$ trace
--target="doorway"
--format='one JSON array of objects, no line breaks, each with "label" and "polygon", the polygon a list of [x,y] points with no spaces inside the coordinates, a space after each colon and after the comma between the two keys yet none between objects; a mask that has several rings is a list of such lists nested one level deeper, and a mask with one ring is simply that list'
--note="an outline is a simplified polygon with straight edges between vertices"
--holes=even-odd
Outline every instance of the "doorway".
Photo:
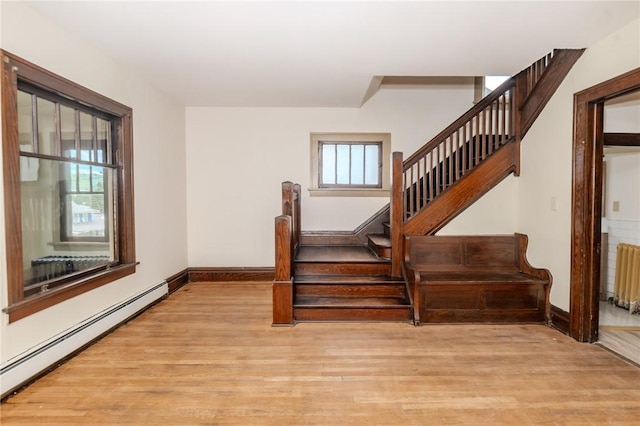
[{"label": "doorway", "polygon": [[640,90],[640,67],[631,71],[575,94],[574,99],[574,126],[573,159],[571,269],[570,302],[570,335],[577,340],[583,342],[594,342],[598,340],[599,316],[601,259],[601,221],[603,186],[604,120],[605,103],[615,98]]},{"label": "doorway", "polygon": [[[637,277],[630,276],[634,263],[640,269],[640,260],[631,262],[630,247],[640,246],[640,91],[635,91],[604,102],[604,127],[603,200],[602,214],[600,295],[598,321],[598,343],[640,365],[640,309],[636,304],[640,284]],[[628,272],[625,276],[621,272],[624,269]]]}]

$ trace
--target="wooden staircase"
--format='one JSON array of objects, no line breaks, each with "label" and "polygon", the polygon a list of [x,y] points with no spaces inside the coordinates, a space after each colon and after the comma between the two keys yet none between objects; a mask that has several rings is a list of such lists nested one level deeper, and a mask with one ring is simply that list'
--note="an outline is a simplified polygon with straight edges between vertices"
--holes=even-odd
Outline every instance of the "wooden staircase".
[{"label": "wooden staircase", "polygon": [[519,176],[520,141],[584,50],[556,50],[507,81],[403,162],[402,153],[394,153],[392,169],[392,192],[390,204],[375,214],[353,232],[302,232],[300,225],[300,186],[289,182],[282,183],[282,215],[276,218],[276,268],[273,286],[273,325],[292,325],[301,321],[414,321],[413,292],[408,291],[403,274],[405,236],[433,235],[469,206],[511,173]]},{"label": "wooden staircase", "polygon": [[[412,306],[409,300],[404,279],[390,276],[391,268],[390,259],[378,256],[369,246],[363,245],[322,246],[304,245],[299,248],[294,264],[294,290],[293,313],[294,321],[401,321],[412,322]],[[383,240],[378,235],[376,240]]]}]

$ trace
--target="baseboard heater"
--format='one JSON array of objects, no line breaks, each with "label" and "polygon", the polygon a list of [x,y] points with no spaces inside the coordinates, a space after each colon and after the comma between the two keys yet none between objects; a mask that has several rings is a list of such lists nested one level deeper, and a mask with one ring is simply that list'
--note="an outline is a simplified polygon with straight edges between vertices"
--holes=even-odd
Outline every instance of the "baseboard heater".
[{"label": "baseboard heater", "polygon": [[52,367],[58,362],[84,346],[109,330],[124,322],[147,307],[168,294],[168,283],[164,281],[152,287],[79,323],[42,344],[9,360],[0,367],[0,399],[4,399],[8,395]]}]

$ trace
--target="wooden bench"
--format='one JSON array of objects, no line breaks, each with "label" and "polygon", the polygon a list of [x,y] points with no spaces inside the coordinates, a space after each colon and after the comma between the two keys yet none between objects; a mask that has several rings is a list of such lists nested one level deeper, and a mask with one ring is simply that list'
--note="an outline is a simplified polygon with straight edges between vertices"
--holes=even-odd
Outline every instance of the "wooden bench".
[{"label": "wooden bench", "polygon": [[412,296],[415,323],[497,322],[518,323],[543,323],[549,321],[549,295],[552,277],[548,270],[531,267],[525,256],[528,240],[524,234],[490,236],[407,236],[405,240],[405,252],[404,273]]}]

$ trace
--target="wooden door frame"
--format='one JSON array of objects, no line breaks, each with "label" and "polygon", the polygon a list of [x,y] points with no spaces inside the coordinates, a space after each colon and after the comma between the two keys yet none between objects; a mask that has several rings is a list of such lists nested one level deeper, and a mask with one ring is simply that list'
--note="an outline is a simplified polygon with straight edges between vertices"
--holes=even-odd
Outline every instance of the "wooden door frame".
[{"label": "wooden door frame", "polygon": [[603,125],[604,102],[608,100],[640,89],[640,67],[574,94],[574,120],[572,198],[571,265],[570,298],[570,335],[577,340],[583,342],[597,342],[599,305],[600,249],[602,189]]}]

